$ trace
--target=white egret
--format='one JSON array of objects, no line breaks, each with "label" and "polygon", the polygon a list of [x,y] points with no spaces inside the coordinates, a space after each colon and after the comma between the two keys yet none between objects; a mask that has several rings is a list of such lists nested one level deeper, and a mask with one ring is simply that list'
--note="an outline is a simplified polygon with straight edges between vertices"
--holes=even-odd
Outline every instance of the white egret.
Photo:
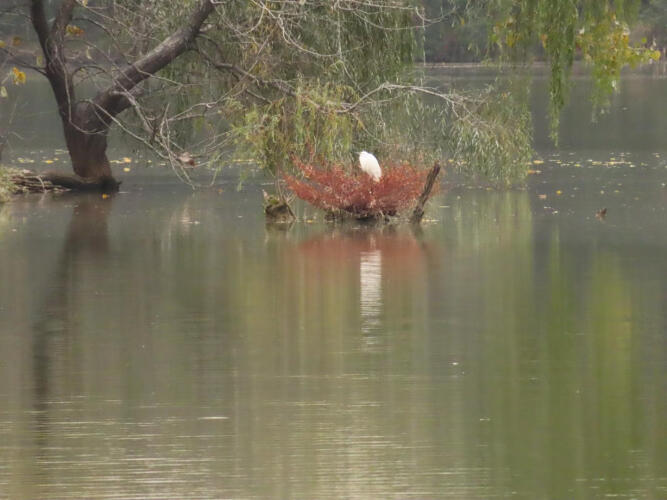
[{"label": "white egret", "polygon": [[362,170],[371,177],[374,181],[378,182],[382,174],[378,161],[374,155],[365,151],[359,152],[359,161],[361,170]]}]

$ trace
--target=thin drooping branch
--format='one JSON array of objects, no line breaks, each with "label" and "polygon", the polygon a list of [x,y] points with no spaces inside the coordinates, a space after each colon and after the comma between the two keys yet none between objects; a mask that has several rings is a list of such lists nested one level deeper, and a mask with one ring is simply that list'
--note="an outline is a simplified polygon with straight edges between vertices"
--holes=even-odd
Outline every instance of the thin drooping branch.
[{"label": "thin drooping branch", "polygon": [[0,54],[3,54],[5,58],[3,62],[7,62],[20,67],[27,68],[42,74],[45,74],[45,68],[35,64],[35,58],[33,52],[24,51],[18,52],[20,51],[13,50],[5,46],[6,47],[0,47]]},{"label": "thin drooping branch", "polygon": [[184,27],[168,37],[152,50],[137,61],[128,65],[115,77],[114,82],[109,88],[98,94],[94,100],[95,105],[109,115],[114,116],[133,105],[131,100],[126,94],[140,83],[168,65],[187,50],[198,34],[203,23],[216,8],[216,3],[212,0],[200,0]]}]

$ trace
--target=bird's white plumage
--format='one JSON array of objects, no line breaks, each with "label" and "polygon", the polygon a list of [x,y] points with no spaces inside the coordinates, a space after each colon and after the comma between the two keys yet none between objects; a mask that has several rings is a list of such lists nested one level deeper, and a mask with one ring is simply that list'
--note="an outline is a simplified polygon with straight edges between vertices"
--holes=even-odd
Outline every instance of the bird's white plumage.
[{"label": "bird's white plumage", "polygon": [[379,165],[378,161],[374,155],[365,151],[359,152],[359,158],[360,168],[367,174],[377,182],[380,180],[382,173],[381,169]]}]

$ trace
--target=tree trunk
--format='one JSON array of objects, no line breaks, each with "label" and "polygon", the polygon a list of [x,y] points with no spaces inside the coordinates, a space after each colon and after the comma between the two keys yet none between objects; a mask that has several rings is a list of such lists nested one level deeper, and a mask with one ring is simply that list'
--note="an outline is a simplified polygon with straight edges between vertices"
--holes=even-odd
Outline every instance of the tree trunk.
[{"label": "tree trunk", "polygon": [[106,155],[107,141],[109,122],[103,122],[93,106],[88,103],[77,103],[72,111],[72,116],[61,116],[67,146],[71,157],[73,168],[76,174],[84,178],[92,178],[111,177],[112,175],[109,162]]},{"label": "tree trunk", "polygon": [[97,186],[102,190],[118,190],[119,183],[113,177],[109,161],[107,157],[107,137],[110,123],[102,121],[91,104],[87,103],[79,103],[73,111],[72,116],[61,116],[66,143],[74,171],[81,181],[91,189]]},{"label": "tree trunk", "polygon": [[74,172],[79,176],[86,179],[93,179],[112,178],[112,174],[109,162],[106,154],[107,144],[107,137],[106,133],[88,134],[77,129],[70,125],[66,125],[65,130],[66,142],[71,159]]}]

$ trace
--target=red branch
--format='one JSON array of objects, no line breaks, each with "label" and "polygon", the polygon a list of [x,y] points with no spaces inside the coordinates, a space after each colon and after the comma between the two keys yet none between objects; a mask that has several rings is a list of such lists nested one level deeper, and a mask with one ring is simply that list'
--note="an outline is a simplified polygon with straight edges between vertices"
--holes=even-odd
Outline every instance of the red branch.
[{"label": "red branch", "polygon": [[421,194],[428,172],[406,164],[393,164],[383,165],[383,173],[378,183],[358,168],[352,170],[336,164],[328,164],[320,159],[319,163],[323,166],[312,166],[312,160],[308,163],[295,158],[293,162],[296,168],[303,174],[303,179],[287,174],[283,176],[289,188],[301,199],[321,209],[328,211],[341,210],[357,218],[375,217],[384,215],[393,216],[412,205]]}]

